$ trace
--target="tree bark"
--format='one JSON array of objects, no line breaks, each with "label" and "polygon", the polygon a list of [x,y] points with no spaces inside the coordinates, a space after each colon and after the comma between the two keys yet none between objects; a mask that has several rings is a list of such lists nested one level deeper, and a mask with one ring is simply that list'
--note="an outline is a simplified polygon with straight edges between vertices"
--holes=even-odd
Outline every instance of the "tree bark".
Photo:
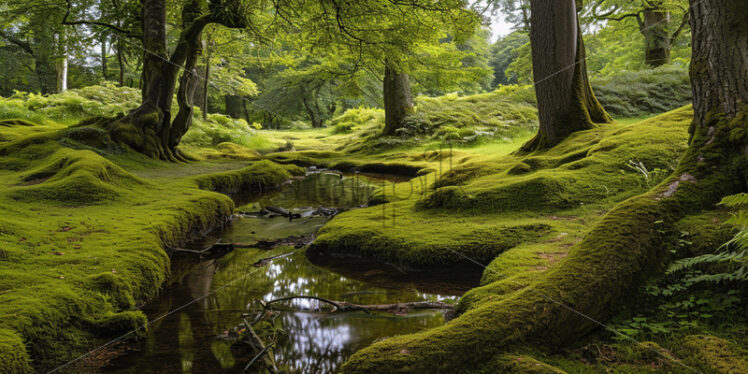
[{"label": "tree bark", "polygon": [[383,86],[385,117],[384,135],[395,135],[397,130],[402,127],[406,116],[412,114],[413,110],[413,102],[410,84],[409,77],[406,73],[398,72],[396,67],[392,66],[386,62]]},{"label": "tree bark", "polygon": [[[645,39],[645,63],[651,67],[658,67],[670,62],[671,42],[670,35],[668,30],[670,23],[670,12],[659,7],[645,7],[643,11],[643,20],[641,26],[641,31]],[[652,4],[657,5],[654,1]]]},{"label": "tree bark", "polygon": [[572,133],[577,131],[594,128],[594,124],[611,122],[611,118],[605,111],[595,97],[588,80],[586,69],[586,56],[580,27],[577,18],[577,8],[574,0],[532,0],[531,5],[531,23],[530,34],[536,95],[538,104],[539,128],[537,135],[522,147],[523,152],[550,147],[558,143]]}]

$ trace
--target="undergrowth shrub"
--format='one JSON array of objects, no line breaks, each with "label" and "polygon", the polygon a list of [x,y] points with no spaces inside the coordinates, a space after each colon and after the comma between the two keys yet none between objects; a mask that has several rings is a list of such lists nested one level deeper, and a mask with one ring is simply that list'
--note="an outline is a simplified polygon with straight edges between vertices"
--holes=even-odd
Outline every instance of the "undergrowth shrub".
[{"label": "undergrowth shrub", "polygon": [[382,126],[384,122],[384,111],[380,109],[360,107],[360,108],[349,109],[340,115],[331,119],[331,124],[333,133],[349,133],[359,129],[377,126]]},{"label": "undergrowth shrub", "polygon": [[665,112],[691,103],[692,93],[687,68],[673,65],[669,65],[652,69],[637,71],[622,71],[607,77],[594,78],[591,82],[594,93],[604,108],[611,114],[617,117],[632,117]]},{"label": "undergrowth shrub", "polygon": [[[40,122],[44,116],[59,122],[70,123],[89,117],[112,117],[118,114],[126,113],[135,108],[140,101],[140,91],[136,89],[127,87],[117,87],[109,82],[102,85],[90,86],[78,89],[69,90],[62,93],[50,95],[42,95],[18,91],[9,98],[0,99],[0,116],[7,118],[13,117],[24,118]],[[28,118],[28,113],[33,113],[33,118]]]}]

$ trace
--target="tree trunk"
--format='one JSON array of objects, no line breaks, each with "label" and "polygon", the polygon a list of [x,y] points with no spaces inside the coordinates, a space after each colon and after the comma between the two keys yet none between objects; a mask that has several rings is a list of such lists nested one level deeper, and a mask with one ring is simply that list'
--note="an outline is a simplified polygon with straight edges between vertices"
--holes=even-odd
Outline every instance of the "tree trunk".
[{"label": "tree trunk", "polygon": [[573,132],[593,128],[595,123],[606,123],[612,121],[595,97],[587,78],[585,50],[580,27],[578,23],[575,0],[532,0],[531,11],[532,16],[530,34],[536,95],[538,104],[539,130],[536,136],[522,147],[523,152],[554,146]]},{"label": "tree trunk", "polygon": [[107,44],[107,40],[106,35],[102,33],[100,41],[100,48],[101,46],[100,54],[101,66],[102,76],[105,81],[108,77],[107,50],[108,52]]},{"label": "tree trunk", "polygon": [[[197,60],[202,51],[201,34],[205,26],[211,23],[219,23],[230,28],[242,28],[247,26],[240,1],[225,1],[211,8],[209,13],[203,15],[205,3],[199,0],[192,0],[182,8],[182,29],[177,45],[170,57],[167,52],[168,48],[166,40],[166,0],[143,0],[142,24],[143,30],[143,41],[146,52],[143,57],[142,92],[142,102],[140,106],[123,118],[107,126],[113,139],[151,157],[174,161],[179,161],[187,159],[176,148],[179,142],[191,125],[193,112],[193,96],[198,83],[197,74],[195,68]],[[180,69],[185,69],[179,80],[177,95],[178,111],[172,122],[171,109]]]},{"label": "tree trunk", "polygon": [[123,54],[123,45],[120,36],[117,36],[117,57],[119,68],[119,73],[118,82],[120,87],[124,87],[125,60]]},{"label": "tree trunk", "polygon": [[57,93],[61,93],[67,91],[68,87],[67,79],[68,75],[68,60],[66,55],[61,55],[58,59],[56,63],[57,77]]},{"label": "tree trunk", "polygon": [[670,12],[656,7],[645,7],[643,13],[643,19],[641,31],[645,38],[645,63],[651,67],[657,67],[670,62],[671,41],[668,30],[670,23]]},{"label": "tree trunk", "polygon": [[404,118],[413,112],[413,103],[410,84],[408,75],[397,71],[395,67],[386,62],[383,86],[384,101],[385,119],[384,135],[395,135],[397,130],[401,128],[404,122]]},{"label": "tree trunk", "polygon": [[56,72],[56,92],[61,93],[67,91],[68,87],[68,64],[67,51],[65,43],[65,38],[62,32],[57,34],[57,54],[55,62]]},{"label": "tree trunk", "polygon": [[318,105],[317,100],[316,89],[308,90],[302,82],[299,86],[302,97],[302,103],[307,113],[311,122],[313,128],[319,128],[323,127],[322,115]]},{"label": "tree trunk", "polygon": [[207,120],[208,110],[208,96],[210,73],[210,62],[212,51],[210,47],[210,42],[207,45],[207,53],[205,59],[205,71],[203,88],[202,93],[202,116],[203,120]]},{"label": "tree trunk", "polygon": [[166,0],[143,0],[142,24],[143,30],[143,42],[146,52],[143,56],[142,85],[142,104],[123,118],[108,125],[107,129],[113,139],[153,158],[171,159],[165,149],[161,134],[164,127],[169,126],[171,97],[175,88],[168,76],[171,71],[168,62],[166,34]]},{"label": "tree trunk", "polygon": [[[690,71],[694,98],[694,115],[690,145],[673,175],[649,192],[618,204],[570,251],[568,256],[531,284],[507,297],[487,303],[469,311],[440,328],[424,333],[404,336],[379,342],[354,354],[339,370],[343,373],[374,373],[382,371],[408,373],[461,371],[477,362],[485,362],[520,345],[527,344],[557,348],[578,340],[612,316],[649,275],[660,272],[669,244],[663,233],[674,229],[674,223],[689,214],[711,209],[726,195],[748,191],[748,39],[748,25],[743,18],[748,12],[748,3],[743,0],[691,0],[692,60]],[[476,325],[481,327],[481,334],[475,334]]]}]

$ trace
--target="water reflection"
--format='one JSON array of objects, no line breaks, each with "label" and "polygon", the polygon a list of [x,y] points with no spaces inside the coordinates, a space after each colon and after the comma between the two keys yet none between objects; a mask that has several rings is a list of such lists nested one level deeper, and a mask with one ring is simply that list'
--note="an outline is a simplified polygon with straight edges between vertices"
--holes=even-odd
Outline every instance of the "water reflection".
[{"label": "water reflection", "polygon": [[[475,276],[461,285],[442,281],[443,274],[407,276],[392,268],[352,262],[347,264],[338,259],[327,259],[327,264],[344,270],[342,275],[311,263],[301,251],[274,260],[269,265],[258,268],[252,265],[260,259],[293,251],[291,247],[282,247],[269,251],[254,249],[238,249],[217,260],[200,261],[190,256],[173,258],[173,283],[164,291],[163,296],[143,309],[151,320],[188,303],[192,303],[152,325],[144,338],[134,344],[135,351],[115,359],[103,372],[132,373],[238,373],[254,355],[217,337],[241,322],[241,314],[248,308],[259,307],[259,302],[294,295],[314,296],[360,304],[380,304],[417,301],[452,300],[476,281]],[[274,323],[283,330],[273,349],[278,366],[290,372],[318,373],[332,371],[354,352],[384,337],[414,332],[444,324],[441,311],[421,311],[402,316],[383,313],[366,314],[362,312],[329,313],[329,307],[314,300],[296,299],[273,305],[280,312]],[[226,242],[248,242],[260,238],[265,240],[297,235],[313,234],[326,220],[320,217],[290,221],[282,217],[270,218],[241,218],[219,236]],[[321,176],[312,184],[318,193],[312,194],[297,186],[311,181],[297,181],[282,191],[249,204],[271,204],[288,208],[327,206],[356,206],[362,203],[360,191],[333,201],[330,188],[341,188],[336,184],[320,187],[319,180],[335,178],[340,182],[352,184],[337,176]]]}]

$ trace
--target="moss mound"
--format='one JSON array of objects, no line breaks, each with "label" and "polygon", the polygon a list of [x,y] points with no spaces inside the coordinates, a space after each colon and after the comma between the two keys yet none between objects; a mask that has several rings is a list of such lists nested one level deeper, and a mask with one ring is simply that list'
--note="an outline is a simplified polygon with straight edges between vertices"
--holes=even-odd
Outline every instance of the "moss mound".
[{"label": "moss mound", "polygon": [[91,151],[79,151],[66,148],[61,148],[37,166],[20,174],[20,182],[9,190],[8,196],[14,200],[28,202],[40,200],[76,205],[83,205],[114,200],[139,186],[144,186],[145,182],[128,173],[116,165]]},{"label": "moss mound", "polygon": [[[379,205],[342,214],[324,227],[308,252],[311,256],[319,253],[363,256],[412,268],[442,267],[476,261],[493,269],[483,274],[487,284],[495,272],[504,275],[511,269],[543,268],[567,252],[569,247],[581,238],[585,226],[600,218],[599,212],[617,202],[643,192],[658,182],[655,171],[675,165],[680,154],[686,148],[687,130],[691,115],[690,108],[686,107],[639,123],[628,125],[610,125],[576,134],[550,150],[528,154],[515,154],[493,159],[452,163],[453,169],[441,174],[437,172],[417,177],[408,182],[388,186],[375,193],[371,199]],[[647,176],[628,167],[628,159],[648,165]],[[445,154],[428,152],[412,158],[439,162]],[[564,233],[563,239],[534,246],[530,244]],[[529,171],[519,174],[510,172],[518,164],[528,165]],[[515,250],[507,251],[521,243],[529,244]],[[559,218],[550,214],[561,215],[565,210],[567,217]]]},{"label": "moss mound", "polygon": [[422,208],[432,209],[437,208],[486,212],[529,211],[554,211],[597,202],[603,200],[620,201],[655,185],[673,170],[686,146],[687,134],[684,130],[688,127],[692,113],[690,108],[686,107],[634,124],[623,126],[607,126],[574,134],[552,149],[531,154],[516,154],[493,163],[459,165],[444,175],[436,185],[436,189],[417,205]]}]

